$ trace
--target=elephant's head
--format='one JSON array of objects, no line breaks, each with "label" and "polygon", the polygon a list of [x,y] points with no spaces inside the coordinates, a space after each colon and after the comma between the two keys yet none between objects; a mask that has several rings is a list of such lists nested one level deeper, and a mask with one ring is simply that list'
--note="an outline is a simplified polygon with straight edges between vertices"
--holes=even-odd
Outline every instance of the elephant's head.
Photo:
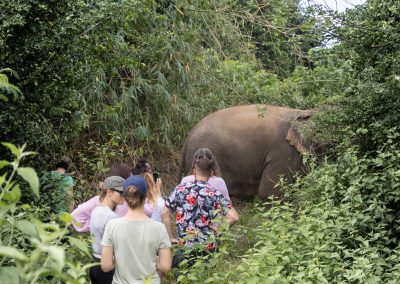
[{"label": "elephant's head", "polygon": [[309,124],[309,120],[312,115],[317,111],[315,110],[306,110],[299,112],[296,116],[292,121],[287,134],[286,139],[290,145],[296,148],[297,151],[302,154],[312,154],[317,156],[321,156],[324,152],[324,146],[313,139],[310,129]]}]

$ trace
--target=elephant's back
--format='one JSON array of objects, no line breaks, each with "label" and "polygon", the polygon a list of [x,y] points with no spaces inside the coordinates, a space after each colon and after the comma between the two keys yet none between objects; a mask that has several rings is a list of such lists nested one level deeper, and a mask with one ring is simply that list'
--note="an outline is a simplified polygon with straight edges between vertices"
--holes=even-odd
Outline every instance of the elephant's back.
[{"label": "elephant's back", "polygon": [[291,113],[295,114],[296,110],[284,107],[269,105],[257,105],[253,105],[235,106],[220,110],[210,114],[202,119],[198,124],[194,126],[189,135],[190,138],[194,133],[197,139],[203,133],[208,137],[227,135],[231,136],[236,134],[241,135],[247,133],[254,133],[255,130],[258,133],[267,133],[270,135],[277,132],[275,128],[282,124],[286,124],[291,118]]},{"label": "elephant's back", "polygon": [[[212,113],[204,118],[196,125],[192,129],[189,134],[185,143],[185,172],[189,171],[191,166],[191,158],[197,149],[205,147],[209,148],[218,158],[230,159],[229,163],[233,163],[247,159],[249,155],[249,149],[257,149],[257,151],[268,151],[268,147],[263,147],[263,145],[268,145],[273,146],[274,141],[279,141],[278,136],[282,137],[287,134],[288,124],[287,122],[289,114],[295,110],[283,107],[267,105],[247,105],[243,106],[237,106],[224,109]],[[268,154],[266,152],[259,153],[258,157],[264,157]]]}]

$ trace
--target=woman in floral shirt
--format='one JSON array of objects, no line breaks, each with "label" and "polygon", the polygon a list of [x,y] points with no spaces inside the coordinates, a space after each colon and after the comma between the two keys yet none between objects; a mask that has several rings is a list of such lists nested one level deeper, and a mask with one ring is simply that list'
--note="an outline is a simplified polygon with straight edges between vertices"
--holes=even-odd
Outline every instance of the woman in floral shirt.
[{"label": "woman in floral shirt", "polygon": [[[198,244],[202,244],[207,251],[214,251],[216,245],[215,240],[216,233],[222,217],[225,216],[228,222],[232,225],[238,220],[238,215],[236,211],[232,206],[231,202],[226,199],[220,192],[210,186],[207,182],[211,174],[214,163],[211,153],[208,149],[203,148],[195,163],[195,181],[179,185],[175,188],[166,201],[166,206],[163,212],[163,220],[165,224],[169,224],[169,213],[174,211],[176,219],[178,243],[187,247],[191,247]],[[167,229],[171,235],[171,227],[167,225]]]}]

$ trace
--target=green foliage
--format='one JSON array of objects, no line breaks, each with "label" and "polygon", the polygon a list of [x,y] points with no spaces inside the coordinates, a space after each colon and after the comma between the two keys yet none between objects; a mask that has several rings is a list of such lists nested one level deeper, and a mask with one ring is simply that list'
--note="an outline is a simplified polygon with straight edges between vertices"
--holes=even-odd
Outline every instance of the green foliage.
[{"label": "green foliage", "polygon": [[[245,218],[232,230],[231,238],[214,258],[209,261],[209,267],[202,260],[195,264],[180,278],[192,283],[202,283],[222,281],[230,283],[398,283],[400,279],[399,261],[400,253],[399,225],[398,221],[400,201],[400,173],[397,167],[400,161],[399,134],[398,129],[386,129],[386,141],[375,154],[365,155],[349,143],[364,130],[348,134],[348,138],[341,146],[341,150],[336,162],[330,162],[321,167],[310,164],[311,173],[290,186],[284,186],[287,200],[284,204],[274,201],[268,203],[268,209],[261,202],[250,205],[239,213]],[[249,237],[245,242],[242,236]],[[225,263],[229,263],[228,270]]]},{"label": "green foliage", "polygon": [[0,244],[0,283],[60,283],[86,283],[86,271],[91,264],[83,265],[76,259],[88,258],[90,254],[86,242],[78,238],[68,236],[68,227],[72,221],[72,217],[65,212],[59,216],[59,222],[52,221],[48,223],[43,223],[38,219],[36,209],[26,204],[20,204],[22,182],[18,183],[15,178],[17,174],[28,183],[30,188],[35,195],[39,197],[39,180],[36,173],[32,168],[20,166],[22,160],[35,153],[24,151],[25,145],[19,148],[9,143],[1,143],[9,149],[15,158],[12,162],[2,160],[0,164],[0,169],[11,167],[13,169],[0,176],[0,229],[1,233]]},{"label": "green foliage", "polygon": [[[400,12],[398,1],[394,0],[384,1],[370,0],[366,4],[349,11],[342,16],[341,24],[337,29],[337,35],[341,42],[339,47],[341,54],[351,62],[353,82],[349,86],[345,93],[344,109],[346,116],[343,124],[351,125],[355,128],[365,128],[373,122],[381,123],[383,129],[398,126],[398,114],[399,104],[398,95],[400,88],[400,80],[398,75],[400,50],[398,40],[400,33],[398,22]],[[375,150],[380,147],[372,142],[363,149],[364,151]]]},{"label": "green foliage", "polygon": [[243,8],[247,13],[248,17],[244,17],[240,13],[238,16],[243,23],[242,29],[244,33],[252,37],[252,41],[256,48],[256,55],[260,60],[266,70],[271,73],[275,74],[280,78],[284,78],[290,75],[296,66],[301,65],[308,66],[310,62],[307,55],[308,50],[319,45],[322,40],[318,37],[322,34],[316,30],[317,15],[319,11],[317,6],[309,6],[307,10],[298,0],[268,0],[264,1],[238,1],[238,6]]},{"label": "green foliage", "polygon": [[[302,40],[300,35],[309,32],[315,21],[311,14],[303,18],[295,1],[270,1],[260,4],[263,8],[258,10],[254,1],[167,1],[104,0],[94,3],[86,1],[39,1],[23,0],[15,3],[1,2],[0,9],[8,18],[0,24],[0,59],[3,64],[17,71],[20,76],[18,84],[26,99],[6,104],[5,110],[0,116],[2,139],[19,144],[26,143],[41,154],[41,161],[35,161],[40,169],[69,148],[85,132],[84,138],[78,144],[84,149],[87,135],[98,143],[106,142],[108,133],[116,131],[131,144],[147,143],[180,146],[189,128],[204,115],[221,107],[252,102],[266,102],[279,103],[295,106],[299,98],[291,99],[285,90],[277,93],[285,93],[285,99],[275,98],[274,85],[279,81],[277,75],[289,75],[299,57],[293,53],[300,49],[302,56],[307,54],[311,39]],[[255,39],[263,47],[259,57],[270,67],[266,74],[255,55]],[[246,61],[246,82],[237,81],[236,72],[242,73],[242,63]],[[250,27],[254,29],[253,38],[247,36]],[[224,70],[233,68],[232,62],[238,62],[237,70]],[[50,154],[44,149],[52,149]]]},{"label": "green foliage", "polygon": [[[13,73],[13,72],[11,69],[7,68],[5,69],[1,69],[0,72],[0,90],[6,93],[7,94],[13,94],[15,99],[18,95],[21,95],[21,92],[18,87],[15,86],[9,83],[8,77],[3,73],[6,71]],[[7,102],[8,101],[8,97],[5,95],[0,93],[0,100]],[[14,73],[14,75],[18,75],[16,74]]]},{"label": "green foliage", "polygon": [[[206,263],[200,261],[190,268],[181,271],[181,282],[310,283],[396,283],[400,282],[399,257],[399,147],[398,119],[399,99],[399,6],[396,0],[373,0],[341,15],[327,14],[319,7],[313,5],[303,12],[296,1],[188,1],[139,1],[135,0],[63,1],[20,0],[0,2],[1,19],[0,26],[0,62],[7,68],[0,71],[0,140],[21,145],[27,141],[29,147],[40,153],[40,159],[33,159],[20,148],[7,143],[0,151],[0,169],[7,167],[8,172],[0,177],[1,282],[28,281],[82,283],[86,267],[77,260],[88,259],[86,241],[66,236],[70,218],[64,214],[60,224],[44,209],[19,204],[28,190],[38,195],[38,178],[31,168],[18,166],[25,155],[42,169],[63,152],[73,157],[78,183],[75,199],[81,201],[93,195],[90,183],[106,172],[110,161],[131,162],[142,156],[153,157],[160,169],[171,172],[177,160],[176,151],[191,126],[209,112],[233,105],[252,103],[268,103],[300,108],[324,108],[311,131],[323,142],[336,142],[338,156],[321,167],[309,162],[310,173],[286,190],[288,202],[284,204],[271,203],[269,211],[262,205],[251,205],[241,211],[241,223],[223,237],[220,251]],[[318,45],[330,39],[332,30],[339,41],[324,47]],[[20,76],[5,76],[14,69]],[[12,155],[17,156],[13,162],[7,162]],[[67,248],[60,243],[67,243],[75,249]]]}]

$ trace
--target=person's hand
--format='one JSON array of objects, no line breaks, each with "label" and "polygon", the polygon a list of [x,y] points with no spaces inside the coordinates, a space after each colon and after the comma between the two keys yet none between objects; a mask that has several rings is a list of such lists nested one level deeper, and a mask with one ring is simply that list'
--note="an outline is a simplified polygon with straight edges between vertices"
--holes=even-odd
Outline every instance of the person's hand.
[{"label": "person's hand", "polygon": [[178,244],[178,240],[175,238],[173,238],[170,240],[172,244]]}]

